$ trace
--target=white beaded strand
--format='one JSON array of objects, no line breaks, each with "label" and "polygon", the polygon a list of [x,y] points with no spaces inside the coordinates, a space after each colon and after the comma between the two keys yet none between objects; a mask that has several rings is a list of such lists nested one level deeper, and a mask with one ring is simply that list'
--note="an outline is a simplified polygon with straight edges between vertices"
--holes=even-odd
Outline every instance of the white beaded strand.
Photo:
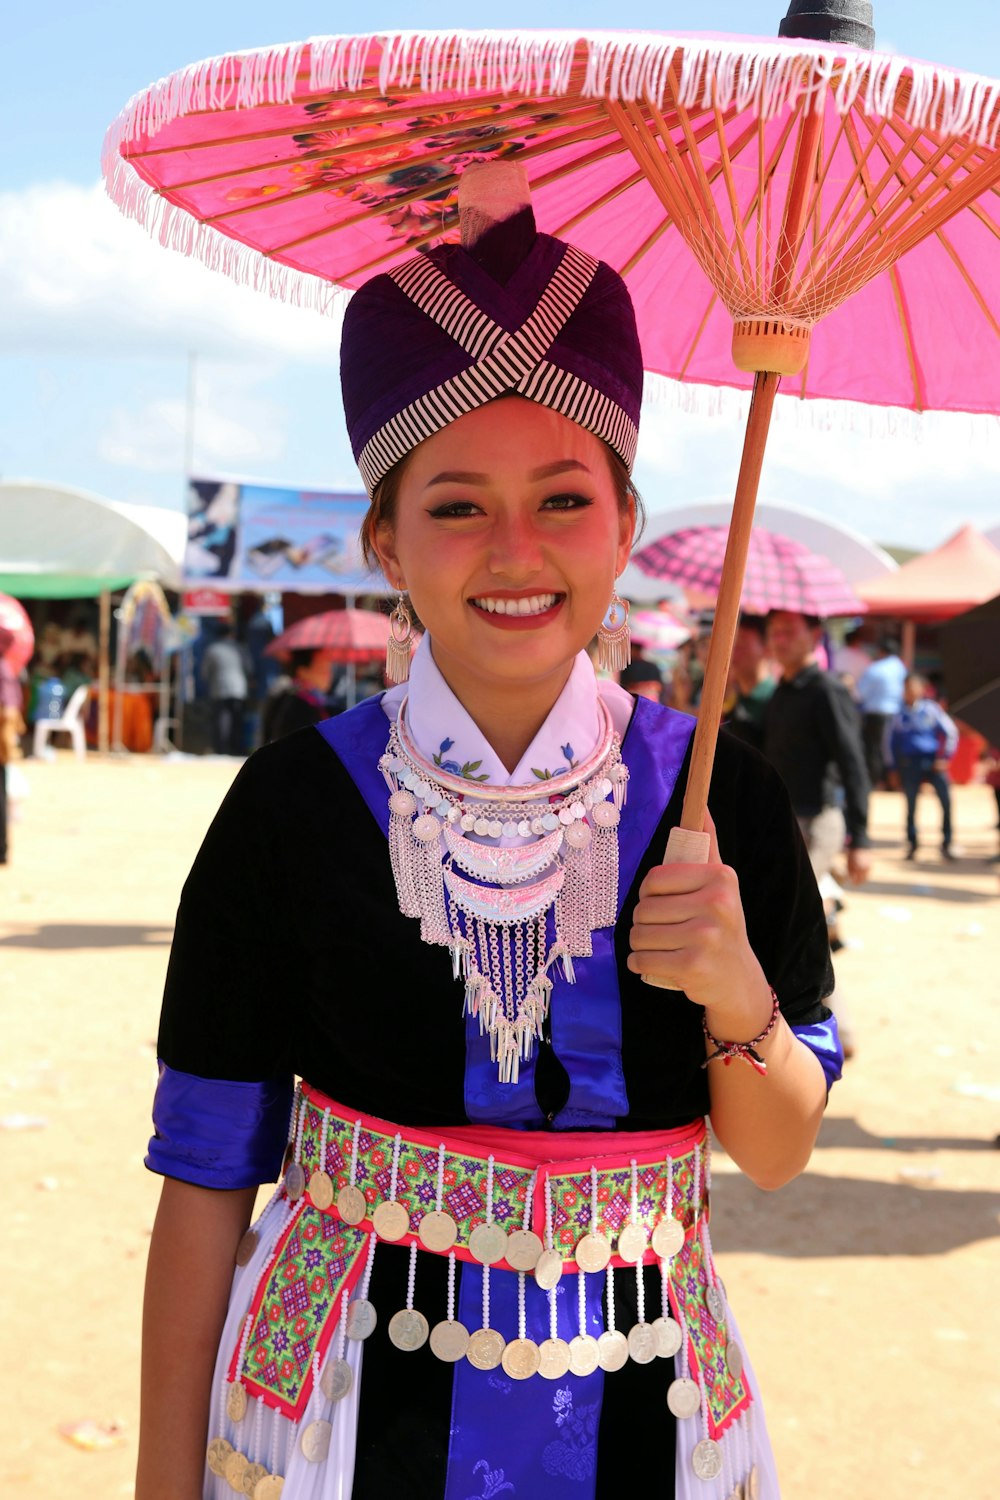
[{"label": "white beaded strand", "polygon": [[586,1304],[586,1292],[585,1283],[586,1273],[580,1268],[578,1274],[578,1316],[579,1334],[584,1337],[587,1333]]},{"label": "white beaded strand", "polygon": [[412,1312],[414,1302],[416,1269],[418,1252],[418,1241],[412,1240],[410,1246],[410,1251],[408,1268],[406,1310]]},{"label": "white beaded strand", "polygon": [[360,1289],[360,1300],[368,1302],[370,1283],[377,1240],[377,1235],[373,1233],[369,1235],[368,1253]]},{"label": "white beaded strand", "polygon": [[592,1165],[591,1170],[591,1233],[596,1235],[598,1232],[598,1175],[596,1167]]},{"label": "white beaded strand", "polygon": [[610,1333],[616,1332],[615,1295],[614,1286],[614,1267],[609,1263],[606,1273],[607,1328]]},{"label": "white beaded strand", "polygon": [[305,1123],[310,1104],[304,1092],[301,1097],[301,1104],[295,1136],[295,1140],[293,1152],[293,1161],[297,1164],[301,1164],[301,1152]]},{"label": "white beaded strand", "polygon": [[[341,1361],[346,1360],[347,1328],[347,1316],[349,1300],[349,1291],[345,1288],[341,1300],[341,1312],[337,1332],[336,1358]],[[376,1239],[373,1234],[372,1240]]]},{"label": "white beaded strand", "polygon": [[526,1272],[518,1272],[518,1340],[525,1341],[527,1336],[526,1317],[526,1297],[525,1290]]},{"label": "white beaded strand", "polygon": [[[554,1248],[551,1179],[547,1172],[544,1184],[546,1249],[551,1252]],[[549,1332],[551,1341],[555,1341],[558,1336],[558,1322],[556,1292],[556,1287],[552,1287],[548,1293],[549,1303]]]},{"label": "white beaded strand", "polygon": [[391,1201],[396,1201],[398,1173],[402,1142],[401,1134],[397,1132],[394,1141],[391,1171],[390,1192],[389,1197]]},{"label": "white beaded strand", "polygon": [[456,1259],[456,1254],[453,1248],[448,1254],[447,1293],[447,1321],[452,1324],[455,1320]]},{"label": "white beaded strand", "polygon": [[263,1396],[258,1396],[255,1400],[255,1411],[249,1450],[249,1456],[252,1463],[261,1463],[261,1441],[264,1405]]},{"label": "white beaded strand", "polygon": [[441,1213],[443,1209],[445,1162],[445,1143],[441,1142],[438,1149],[438,1170],[437,1177],[436,1212]]},{"label": "white beaded strand", "polygon": [[354,1126],[351,1155],[349,1184],[353,1189],[356,1185],[360,1133],[361,1131],[361,1121],[360,1117],[355,1120]]},{"label": "white beaded strand", "polygon": [[489,1330],[490,1326],[490,1265],[484,1265],[482,1283],[482,1325],[483,1329]]},{"label": "white beaded strand", "polygon": [[638,1196],[638,1173],[636,1160],[632,1159],[630,1163],[631,1175],[630,1214],[631,1222],[635,1225],[639,1225]]},{"label": "white beaded strand", "polygon": [[248,1312],[244,1323],[238,1349],[235,1371],[236,1378],[234,1384],[242,1383],[244,1365],[245,1363],[246,1351],[254,1315],[252,1307]]},{"label": "white beaded strand", "polygon": [[324,1109],[322,1118],[320,1142],[318,1169],[325,1172],[326,1168],[328,1136],[328,1132],[330,1117],[330,1110]]},{"label": "white beaded strand", "polygon": [[275,1476],[279,1475],[278,1462],[279,1464],[278,1452],[281,1424],[278,1414],[274,1413],[272,1417],[272,1426],[268,1468],[270,1474]]},{"label": "white beaded strand", "polygon": [[487,1164],[487,1177],[486,1190],[487,1194],[486,1217],[487,1226],[492,1226],[493,1220],[493,1183],[495,1159],[493,1154],[489,1154]]},{"label": "white beaded strand", "polygon": [[637,1308],[637,1320],[640,1325],[645,1324],[645,1305],[644,1268],[642,1258],[636,1264]]}]

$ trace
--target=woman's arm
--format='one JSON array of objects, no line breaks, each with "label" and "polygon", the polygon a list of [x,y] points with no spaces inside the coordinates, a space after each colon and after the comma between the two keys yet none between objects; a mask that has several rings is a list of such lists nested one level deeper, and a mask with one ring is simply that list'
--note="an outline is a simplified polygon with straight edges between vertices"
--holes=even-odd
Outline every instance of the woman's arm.
[{"label": "woman's arm", "polygon": [[[633,919],[628,967],[636,973],[651,975],[705,1009],[706,1022],[713,1035],[724,1041],[749,1041],[765,1028],[773,1005],[768,981],[749,943],[736,872],[721,862],[714,826],[709,819],[712,843],[708,865],[673,864],[653,867],[643,882]],[[738,1059],[727,1066],[720,1059],[708,1065],[711,1122],[722,1145],[746,1174],[762,1189],[778,1189],[806,1167],[821,1121],[827,1093],[824,1073],[817,1059],[780,1017],[774,1031],[757,1050],[768,1065],[766,1077]],[[664,1003],[678,1003],[665,995]]]},{"label": "woman's arm", "polygon": [[257,1189],[211,1190],[167,1177],[163,1185],[148,1258],[143,1318],[140,1438],[135,1500],[201,1500],[213,1369],[227,1309],[237,1246],[252,1214]]}]

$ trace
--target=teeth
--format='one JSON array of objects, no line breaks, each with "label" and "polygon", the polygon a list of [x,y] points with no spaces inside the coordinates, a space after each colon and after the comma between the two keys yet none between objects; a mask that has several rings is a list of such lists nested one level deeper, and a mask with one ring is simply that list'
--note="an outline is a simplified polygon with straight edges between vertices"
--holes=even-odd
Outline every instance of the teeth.
[{"label": "teeth", "polygon": [[528,616],[541,613],[555,605],[557,596],[551,593],[535,596],[528,596],[517,599],[495,599],[491,597],[474,598],[473,603],[478,607],[492,613],[499,613],[509,615]]}]

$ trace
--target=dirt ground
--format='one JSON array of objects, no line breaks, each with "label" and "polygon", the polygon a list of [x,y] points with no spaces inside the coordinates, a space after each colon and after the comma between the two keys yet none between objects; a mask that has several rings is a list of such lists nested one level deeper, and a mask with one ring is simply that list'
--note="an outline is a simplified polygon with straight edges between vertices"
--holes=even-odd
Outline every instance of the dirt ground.
[{"label": "dirt ground", "polygon": [[[919,811],[928,846],[914,866],[901,860],[902,798],[880,793],[874,800],[875,867],[867,887],[849,896],[838,972],[854,1006],[859,1052],[833,1095],[810,1170],[775,1196],[759,1192],[717,1155],[714,1240],[722,1271],[763,1387],[786,1500],[986,1500],[997,1493],[998,1345],[996,1224],[1000,1117],[1000,935],[994,801],[988,788],[956,788],[957,837],[965,856],[947,867],[935,855],[939,810],[929,795]],[[26,763],[31,793],[13,830],[12,863],[0,871],[0,1160],[6,1200],[6,1231],[0,1239],[3,1350],[0,1372],[6,1493],[38,1500],[111,1500],[131,1493],[135,1455],[141,1286],[158,1185],[142,1165],[155,1072],[154,1045],[159,999],[179,888],[205,828],[234,772],[235,763],[213,760],[76,762],[64,751],[50,764]],[[87,1421],[122,1425],[117,1445],[95,1451],[75,1446],[59,1429]]]}]

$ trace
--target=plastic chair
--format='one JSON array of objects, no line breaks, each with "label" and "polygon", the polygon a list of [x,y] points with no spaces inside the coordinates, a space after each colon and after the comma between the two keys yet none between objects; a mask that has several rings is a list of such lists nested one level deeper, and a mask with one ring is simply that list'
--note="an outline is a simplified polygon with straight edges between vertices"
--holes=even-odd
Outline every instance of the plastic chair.
[{"label": "plastic chair", "polygon": [[34,726],[33,753],[36,758],[53,758],[53,753],[48,746],[49,736],[56,732],[65,732],[70,735],[75,753],[78,758],[85,758],[86,754],[84,727],[82,720],[83,711],[90,690],[88,684],[84,683],[77,687],[71,696],[61,718],[44,718],[36,720]]},{"label": "plastic chair", "polygon": [[166,754],[176,752],[177,748],[173,743],[170,737],[170,730],[178,725],[177,718],[159,717],[155,720],[153,732],[153,748],[154,752]]}]

